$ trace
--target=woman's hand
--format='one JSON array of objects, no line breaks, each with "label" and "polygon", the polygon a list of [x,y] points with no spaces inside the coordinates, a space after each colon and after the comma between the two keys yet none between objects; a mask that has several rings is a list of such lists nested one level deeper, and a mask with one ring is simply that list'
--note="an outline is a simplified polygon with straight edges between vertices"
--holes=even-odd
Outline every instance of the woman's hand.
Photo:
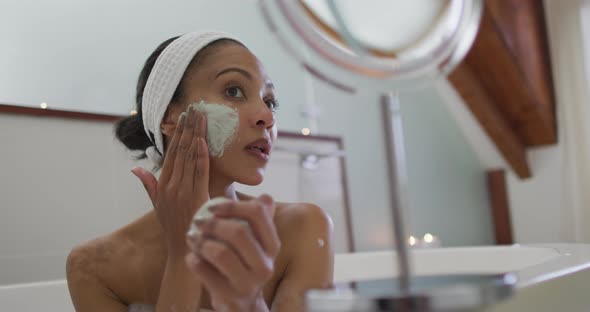
[{"label": "woman's hand", "polygon": [[195,110],[191,107],[186,114],[182,113],[167,151],[159,181],[149,172],[139,167],[133,169],[132,171],[142,182],[151,200],[160,223],[163,229],[165,240],[167,244],[169,256],[184,257],[188,251],[185,237],[191,221],[198,208],[209,199],[208,185],[209,179],[209,154],[205,139],[206,127],[206,119],[204,114]]},{"label": "woman's hand", "polygon": [[[186,256],[186,263],[199,277],[209,292],[214,310],[222,312],[229,311],[268,311],[262,295],[262,290],[264,286],[272,277],[274,270],[274,261],[280,250],[280,240],[273,221],[275,206],[273,199],[267,195],[263,195],[255,199],[247,201],[225,203],[209,208],[215,217],[195,221],[196,226],[201,230],[201,234],[187,238],[192,251]],[[247,221],[249,227],[245,225],[236,219]]]}]

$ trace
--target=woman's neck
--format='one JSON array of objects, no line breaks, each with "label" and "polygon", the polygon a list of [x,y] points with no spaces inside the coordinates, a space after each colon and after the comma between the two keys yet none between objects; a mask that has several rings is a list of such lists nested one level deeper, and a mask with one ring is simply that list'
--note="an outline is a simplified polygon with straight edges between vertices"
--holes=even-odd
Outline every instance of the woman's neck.
[{"label": "woman's neck", "polygon": [[238,198],[233,181],[210,175],[209,184],[209,194],[210,198],[220,197],[224,197],[233,200],[238,200]]}]

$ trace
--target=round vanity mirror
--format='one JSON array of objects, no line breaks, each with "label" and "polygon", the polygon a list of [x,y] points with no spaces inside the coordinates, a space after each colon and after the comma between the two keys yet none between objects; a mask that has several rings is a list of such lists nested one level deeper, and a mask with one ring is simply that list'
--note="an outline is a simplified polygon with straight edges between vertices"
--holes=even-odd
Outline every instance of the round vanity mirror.
[{"label": "round vanity mirror", "polygon": [[[348,293],[332,290],[311,290],[307,292],[307,308],[314,311],[442,311],[478,308],[505,299],[511,295],[515,277],[506,274],[477,276],[412,276],[411,257],[406,241],[404,216],[407,205],[407,182],[402,119],[397,91],[421,87],[450,72],[464,57],[475,39],[483,9],[483,0],[260,0],[262,11],[270,29],[282,44],[311,74],[341,89],[351,92],[362,89],[384,93],[381,104],[388,176],[390,187],[391,214],[395,246],[395,261],[384,263],[379,275],[391,271],[388,266],[397,265],[396,274],[375,281],[375,275],[368,279],[360,273],[352,280],[358,288]],[[365,265],[364,261],[358,261],[359,268]],[[385,286],[396,285],[393,289]],[[365,290],[380,290],[375,292]]]},{"label": "round vanity mirror", "polygon": [[[311,73],[339,87],[353,90],[358,87],[359,81],[370,83],[373,87],[377,82],[381,91],[389,91],[415,87],[447,73],[462,59],[473,42],[476,34],[483,7],[482,1],[452,0],[365,0],[361,1],[347,0],[263,0],[261,3],[264,14],[272,30],[279,35],[283,44]],[[312,52],[320,56],[309,55],[304,46],[310,47]],[[362,75],[367,79],[357,79]]]}]

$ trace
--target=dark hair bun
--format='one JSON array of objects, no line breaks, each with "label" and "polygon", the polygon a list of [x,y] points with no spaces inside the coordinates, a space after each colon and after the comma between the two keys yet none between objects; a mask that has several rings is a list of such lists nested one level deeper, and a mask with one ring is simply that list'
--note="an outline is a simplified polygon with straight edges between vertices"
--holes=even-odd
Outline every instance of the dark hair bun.
[{"label": "dark hair bun", "polygon": [[[136,113],[136,115],[126,117],[118,121],[115,127],[115,132],[117,139],[123,143],[128,149],[133,150],[144,151],[152,144],[145,132],[142,119],[140,115]],[[139,159],[145,158],[145,155],[141,155]]]},{"label": "dark hair bun", "polygon": [[153,68],[158,57],[167,46],[178,37],[174,37],[165,41],[158,46],[147,59],[139,75],[136,90],[136,108],[137,114],[123,118],[116,123],[115,128],[115,132],[117,139],[123,143],[127,148],[133,151],[139,151],[143,152],[136,159],[142,159],[146,158],[145,151],[148,147],[153,145],[144,129],[142,115],[142,102],[143,92],[149,76]]}]

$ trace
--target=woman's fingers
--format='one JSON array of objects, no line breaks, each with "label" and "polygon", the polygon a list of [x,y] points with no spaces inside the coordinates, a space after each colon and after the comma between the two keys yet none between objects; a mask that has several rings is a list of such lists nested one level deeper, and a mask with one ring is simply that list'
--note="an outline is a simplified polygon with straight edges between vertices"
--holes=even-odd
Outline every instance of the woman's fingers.
[{"label": "woman's fingers", "polygon": [[199,239],[203,241],[199,245],[199,249],[192,251],[202,259],[207,261],[223,276],[229,281],[234,289],[240,291],[252,288],[252,285],[249,285],[248,281],[252,280],[249,276],[249,272],[246,268],[233,248],[224,242],[211,238],[207,238],[203,236]]},{"label": "woman's fingers", "polygon": [[206,117],[205,113],[195,111],[195,115],[194,126],[191,130],[193,134],[190,147],[185,157],[185,161],[183,169],[184,173],[180,185],[185,191],[187,193],[193,193],[203,199],[208,198],[209,170],[209,153],[205,138],[206,128]]},{"label": "woman's fingers", "polygon": [[195,175],[194,173],[197,166],[197,161],[199,157],[198,153],[199,145],[199,136],[202,113],[195,111],[194,112],[196,115],[194,123],[194,127],[186,130],[192,132],[191,142],[187,152],[185,155],[182,179],[182,183],[179,184],[181,188],[185,189],[186,193],[192,192],[195,182]]},{"label": "woman's fingers", "polygon": [[273,257],[277,255],[280,249],[280,240],[273,221],[275,206],[274,202],[268,195],[264,195],[256,199],[246,202],[235,202],[225,203],[210,207],[209,210],[216,216],[223,218],[237,218],[245,220],[249,223],[256,238],[260,243],[263,249],[269,255]]},{"label": "woman's fingers", "polygon": [[157,190],[158,182],[154,175],[140,167],[136,167],[131,170],[133,174],[139,178],[147,192],[150,199],[153,205],[155,206],[157,197]]},{"label": "woman's fingers", "polygon": [[174,163],[176,156],[176,152],[177,146],[183,132],[186,116],[183,112],[179,117],[176,128],[167,151],[164,160],[162,168],[162,172],[160,176],[160,183],[167,184],[172,174],[174,168]]},{"label": "woman's fingers", "polygon": [[169,182],[184,189],[187,194],[195,191],[200,195],[208,195],[209,161],[209,155],[207,145],[205,140],[206,126],[206,119],[205,114],[196,110],[191,108],[187,114],[184,130],[179,140],[177,145],[173,172]]},{"label": "woman's fingers", "polygon": [[[184,127],[183,131],[176,148],[176,154],[174,158],[174,166],[172,174],[170,178],[170,183],[173,185],[180,185],[181,180],[183,179],[185,162],[190,149],[192,140],[194,136],[194,130],[196,123],[196,117],[197,111],[191,108],[188,112],[184,122]],[[169,155],[165,158],[171,157],[173,155]]]},{"label": "woman's fingers", "polygon": [[206,134],[207,124],[206,115],[202,113],[200,120],[197,143],[198,142],[196,165],[193,174],[195,178],[195,184],[194,182],[195,191],[199,192],[200,191],[208,193],[209,177],[209,154],[208,147],[206,141]]},{"label": "woman's fingers", "polygon": [[212,237],[225,243],[234,250],[239,258],[243,263],[246,269],[256,272],[263,272],[271,269],[272,263],[267,263],[263,260],[266,256],[264,251],[252,234],[248,226],[239,221],[219,218],[210,218],[194,221],[201,232],[201,237]]},{"label": "woman's fingers", "polygon": [[[229,286],[228,279],[223,276],[214,266],[194,253],[188,253],[185,259],[186,265],[196,273],[200,280],[202,280],[207,288],[210,294],[214,294],[227,296],[231,296],[232,292]],[[217,311],[232,311],[230,308],[224,308],[219,306],[220,302],[213,301],[213,308]],[[214,300],[218,298],[210,298]]]}]

